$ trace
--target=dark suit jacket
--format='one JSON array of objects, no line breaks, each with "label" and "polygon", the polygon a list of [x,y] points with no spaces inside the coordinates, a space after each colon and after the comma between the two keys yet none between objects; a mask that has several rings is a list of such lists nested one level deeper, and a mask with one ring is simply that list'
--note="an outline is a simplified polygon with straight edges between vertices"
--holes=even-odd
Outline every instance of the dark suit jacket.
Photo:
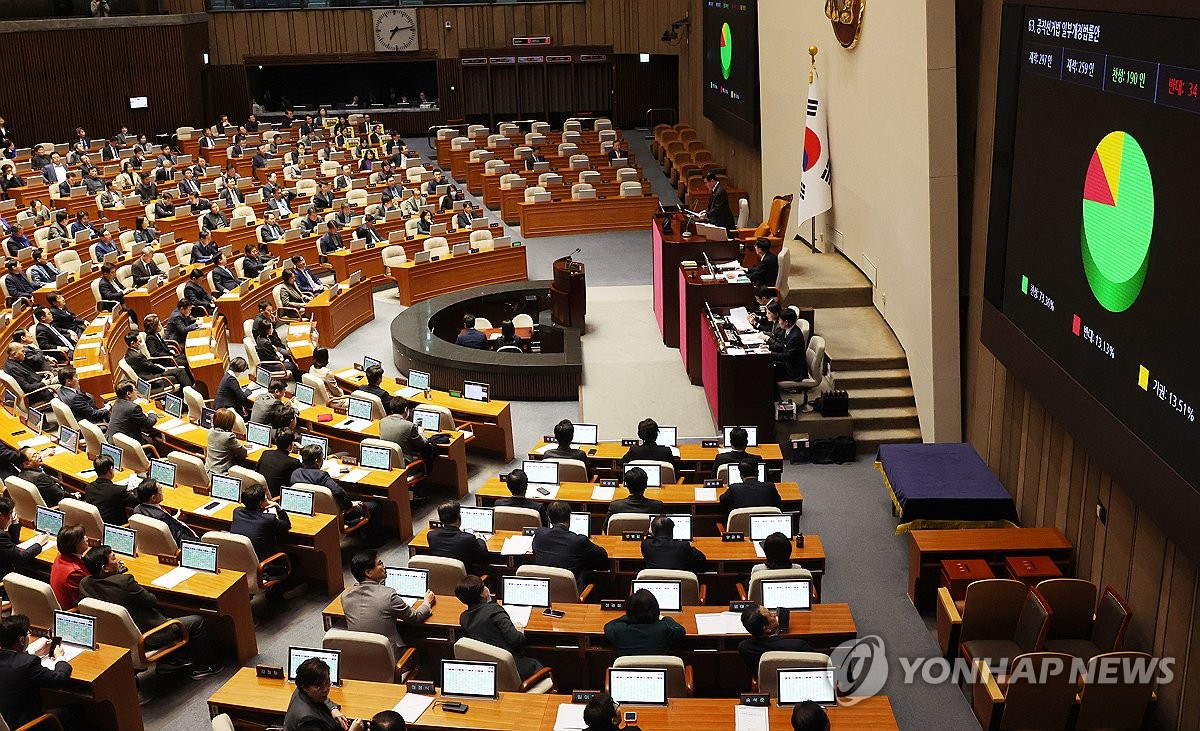
[{"label": "dark suit jacket", "polygon": [[135,495],[127,490],[124,485],[116,484],[110,480],[101,478],[87,485],[85,489],[84,498],[86,502],[97,507],[104,522],[115,525],[125,525],[128,519],[125,508],[134,507],[137,503]]},{"label": "dark suit jacket", "polygon": [[675,457],[670,447],[663,445],[657,445],[639,444],[631,447],[621,459],[622,464],[637,460],[649,460],[667,462],[672,464],[678,468],[679,459]]},{"label": "dark suit jacket", "polygon": [[776,635],[767,637],[752,637],[741,642],[738,647],[739,653],[753,676],[757,674],[759,662],[763,654],[770,651],[805,652],[813,652],[813,647],[801,639]]},{"label": "dark suit jacket", "polygon": [[143,411],[141,407],[133,401],[126,399],[117,399],[113,402],[106,436],[107,442],[112,443],[112,439],[115,434],[123,434],[140,443],[146,443],[146,439],[142,436],[143,432],[147,432],[152,428],[155,421]]},{"label": "dark suit jacket", "polygon": [[631,623],[627,614],[607,622],[604,626],[604,632],[607,639],[617,650],[619,655],[649,655],[670,654],[670,648],[686,635],[686,629],[671,617],[663,616],[658,621],[650,623]]},{"label": "dark suit jacket", "polygon": [[165,371],[165,366],[154,362],[148,358],[139,350],[130,348],[126,353],[124,359],[139,377],[149,380],[162,376]]},{"label": "dark suit jacket", "polygon": [[145,503],[138,505],[133,509],[133,513],[162,521],[167,525],[177,545],[183,540],[198,540],[196,533],[188,526],[157,505]]},{"label": "dark suit jacket", "polygon": [[165,337],[176,342],[182,346],[186,344],[187,333],[198,328],[199,326],[195,318],[185,315],[177,310],[173,310],[164,327]]},{"label": "dark suit jacket", "polygon": [[236,377],[227,372],[220,382],[214,400],[213,409],[231,408],[245,416],[252,407],[253,403],[245,394]]},{"label": "dark suit jacket", "polygon": [[289,454],[276,449],[272,449],[261,452],[256,470],[265,478],[270,493],[274,496],[278,496],[282,486],[288,486],[292,484],[291,476],[295,470],[299,469],[303,466],[300,461]]},{"label": "dark suit jacket", "polygon": [[532,542],[535,564],[565,568],[572,571],[580,582],[587,571],[607,568],[608,562],[608,555],[606,550],[592,542],[590,538],[573,533],[564,525],[556,524],[549,527],[538,529]]},{"label": "dark suit jacket", "polygon": [[53,325],[61,331],[73,330],[78,333],[82,333],[85,322],[68,309],[64,307],[55,307],[50,310],[53,317]]},{"label": "dark suit jacket", "polygon": [[479,349],[487,349],[488,344],[487,337],[479,330],[473,328],[468,330],[461,332],[456,336],[455,344],[457,345]]},{"label": "dark suit jacket", "polygon": [[702,552],[687,541],[679,539],[670,539],[659,537],[652,537],[644,540],[641,545],[642,555],[646,562],[646,568],[691,571],[698,574],[702,569],[706,558]]},{"label": "dark suit jacket", "polygon": [[150,279],[163,273],[153,261],[146,263],[140,259],[131,264],[131,274],[135,287],[140,287],[146,284]]},{"label": "dark suit jacket", "polygon": [[757,463],[762,462],[762,457],[758,455],[744,451],[736,450],[732,450],[720,453],[713,459],[713,467],[714,473],[722,464],[738,464],[742,460],[746,458],[752,459]]},{"label": "dark suit jacket", "polygon": [[284,730],[289,731],[342,731],[339,723],[332,715],[332,710],[338,706],[327,699],[325,703],[317,703],[297,688],[294,692],[288,706],[284,721]]},{"label": "dark suit jacket", "polygon": [[35,544],[25,549],[18,548],[21,526],[15,519],[6,531],[0,531],[0,570],[6,574],[13,571],[24,574],[26,565],[31,561],[41,552],[42,548],[41,544]]},{"label": "dark suit jacket", "polygon": [[774,482],[760,482],[755,478],[736,485],[732,485],[721,496],[719,501],[722,509],[728,512],[738,508],[759,507],[780,507],[783,503]]},{"label": "dark suit jacket", "polygon": [[225,292],[236,289],[239,285],[239,280],[228,267],[216,267],[213,271],[213,281],[215,288],[221,292]]},{"label": "dark suit jacket", "polygon": [[93,576],[84,577],[80,583],[80,593],[82,597],[93,598],[118,604],[126,609],[135,625],[141,632],[145,632],[164,623],[166,619],[159,609],[155,596],[141,586],[131,574],[123,573],[105,577]]},{"label": "dark suit jacket", "polygon": [[497,647],[508,650],[515,658],[521,678],[525,678],[537,671],[541,664],[525,655],[526,639],[523,633],[517,631],[506,611],[499,605],[493,602],[481,602],[465,610],[460,616],[460,623],[462,634],[467,637]]},{"label": "dark suit jacket", "polygon": [[198,305],[204,307],[211,312],[215,308],[215,302],[208,292],[205,291],[203,287],[194,281],[190,281],[184,286],[183,298],[193,305]]},{"label": "dark suit jacket", "polygon": [[9,273],[5,275],[5,281],[10,297],[32,297],[34,290],[32,283],[24,274]]},{"label": "dark suit jacket", "polygon": [[0,713],[12,729],[34,720],[43,713],[40,692],[40,688],[56,688],[68,684],[73,669],[68,662],[57,661],[53,670],[46,669],[39,658],[26,652],[0,651]]},{"label": "dark suit jacket", "polygon": [[784,335],[782,341],[771,344],[770,349],[773,355],[775,363],[781,365],[790,380],[802,380],[808,376],[808,370],[806,356],[806,344],[803,334],[798,326],[792,326]]},{"label": "dark suit jacket", "polygon": [[532,154],[526,159],[525,168],[528,172],[534,170],[535,163],[540,162],[546,162],[545,155],[534,155]]},{"label": "dark suit jacket", "polygon": [[711,192],[709,203],[706,210],[708,223],[728,229],[734,228],[736,224],[736,219],[730,207],[727,192],[723,184],[718,183]]},{"label": "dark suit jacket", "polygon": [[[31,367],[20,361],[10,359],[3,365],[4,369],[17,383],[26,394],[39,388],[44,385],[41,379]],[[45,396],[41,401],[49,401],[50,397],[43,392],[36,395],[33,400],[37,401],[39,396]]]},{"label": "dark suit jacket", "polygon": [[632,495],[626,498],[612,501],[609,506],[607,512],[609,516],[618,513],[631,513],[660,514],[664,512],[664,503],[659,500]]},{"label": "dark suit jacket", "polygon": [[279,510],[277,515],[272,511],[250,510],[244,507],[239,507],[234,510],[230,531],[249,538],[260,561],[273,555],[278,552],[278,538],[290,530],[290,519],[286,511]]},{"label": "dark suit jacket", "polygon": [[125,292],[123,288],[116,279],[110,280],[102,278],[98,287],[101,299],[107,301],[124,302]]},{"label": "dark suit jacket", "polygon": [[488,553],[486,541],[472,534],[464,532],[456,526],[447,526],[442,528],[429,531],[427,537],[430,555],[457,559],[465,563],[469,570],[472,565],[485,565],[488,561]]},{"label": "dark suit jacket", "polygon": [[89,394],[64,387],[60,387],[57,395],[68,407],[77,420],[85,419],[97,424],[102,423],[107,420],[107,414],[96,406],[94,399]]},{"label": "dark suit jacket", "polygon": [[779,267],[777,255],[771,252],[767,252],[761,259],[758,265],[750,268],[746,274],[751,281],[765,286],[774,287],[778,279]]},{"label": "dark suit jacket", "polygon": [[35,327],[35,331],[38,347],[42,350],[51,350],[62,349],[73,350],[74,346],[71,343],[70,339],[64,333],[60,333],[55,330],[53,326],[45,323],[38,323]]}]

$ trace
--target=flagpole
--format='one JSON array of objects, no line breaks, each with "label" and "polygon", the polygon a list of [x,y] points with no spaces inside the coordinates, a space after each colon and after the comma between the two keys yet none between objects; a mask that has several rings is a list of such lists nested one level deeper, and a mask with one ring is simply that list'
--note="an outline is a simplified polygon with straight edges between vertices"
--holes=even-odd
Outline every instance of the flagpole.
[{"label": "flagpole", "polygon": [[[815,61],[819,48],[815,45],[811,45],[808,50],[810,57],[809,81],[810,85],[814,82],[816,65]],[[810,220],[811,231],[810,234],[810,248],[815,252],[817,251],[816,247],[815,232],[815,215]]]}]

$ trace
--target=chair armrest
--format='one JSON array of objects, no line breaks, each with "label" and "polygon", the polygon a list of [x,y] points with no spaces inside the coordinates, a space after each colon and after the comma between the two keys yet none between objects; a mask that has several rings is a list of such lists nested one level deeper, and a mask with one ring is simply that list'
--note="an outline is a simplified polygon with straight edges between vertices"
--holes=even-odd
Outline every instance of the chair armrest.
[{"label": "chair armrest", "polygon": [[288,307],[281,307],[276,311],[281,317],[295,321],[300,321],[300,312],[298,308]]},{"label": "chair armrest", "polygon": [[[518,690],[521,692],[526,692],[531,688],[544,679],[550,678],[553,683],[551,668],[547,666],[540,669],[524,681]],[[557,689],[552,687],[551,692]]]},{"label": "chair armrest", "polygon": [[947,588],[941,586],[937,591],[936,620],[936,638],[943,657],[951,658],[956,654],[961,628],[962,618]]},{"label": "chair armrest", "polygon": [[370,521],[369,515],[364,509],[361,520],[352,526],[348,526],[344,517],[344,511],[339,522],[339,528],[342,534],[346,535],[350,535],[365,527]]},{"label": "chair armrest", "polygon": [[579,598],[580,603],[585,603],[592,592],[595,588],[594,584],[589,583],[582,591]]},{"label": "chair armrest", "polygon": [[702,581],[699,585],[699,600],[701,605],[706,604],[707,592],[707,587]]},{"label": "chair armrest", "polygon": [[[138,639],[138,651],[141,656],[145,657],[148,662],[154,662],[186,645],[189,639],[189,635],[185,626],[178,619],[169,619],[168,621],[140,635]],[[151,653],[147,653],[145,645],[148,638],[173,626],[178,627],[183,636],[174,643],[156,650]]]},{"label": "chair armrest", "polygon": [[154,362],[163,362],[169,364],[167,367],[173,367],[177,365],[177,364],[173,357],[169,356],[152,356],[147,359]]},{"label": "chair armrest", "polygon": [[687,696],[692,697],[694,693],[693,670],[692,665],[685,665],[684,671],[685,685]]},{"label": "chair armrest", "polygon": [[746,586],[740,582],[736,582],[736,588],[740,600],[746,600],[748,596]]},{"label": "chair armrest", "polygon": [[45,385],[38,388],[24,392],[27,400],[29,395],[43,391],[52,390],[52,387],[49,385]]},{"label": "chair armrest", "polygon": [[[419,670],[419,658],[414,647],[408,647],[397,662],[395,668],[394,681],[398,683],[402,682],[406,674]],[[412,662],[412,669],[407,668]]]},{"label": "chair armrest", "polygon": [[727,532],[725,526],[723,522],[718,521],[716,524],[717,531],[720,536]]},{"label": "chair armrest", "polygon": [[257,571],[257,580],[260,585],[265,585],[263,578],[265,567],[274,562],[282,560],[287,568],[287,574],[291,574],[292,568],[289,557],[285,553],[279,552],[265,559],[258,564]]},{"label": "chair armrest", "polygon": [[61,731],[63,728],[57,718],[51,714],[46,713],[19,727],[14,731],[32,731],[35,729],[51,729]]},{"label": "chair armrest", "polygon": [[148,445],[143,445],[143,449],[148,452],[152,454],[156,459],[161,459],[161,455],[157,449],[153,444],[146,444]]},{"label": "chair armrest", "polygon": [[977,718],[985,730],[999,728],[999,723],[1005,709],[1005,698],[989,668],[985,660],[976,660],[975,669],[971,683],[971,693],[972,705]]}]

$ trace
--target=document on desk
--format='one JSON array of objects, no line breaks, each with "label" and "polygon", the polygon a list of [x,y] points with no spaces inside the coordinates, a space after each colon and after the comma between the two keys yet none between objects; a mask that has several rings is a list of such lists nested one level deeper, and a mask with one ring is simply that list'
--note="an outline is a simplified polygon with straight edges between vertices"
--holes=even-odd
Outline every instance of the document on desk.
[{"label": "document on desk", "polygon": [[101,347],[101,340],[94,340],[87,342],[82,342],[77,343],[75,349],[76,351],[90,349],[95,349]]},{"label": "document on desk", "polygon": [[103,365],[99,363],[95,363],[76,368],[76,372],[79,374],[91,373],[100,371],[103,367]]},{"label": "document on desk", "polygon": [[769,708],[762,706],[752,706],[736,705],[735,710],[735,731],[769,731]]},{"label": "document on desk", "polygon": [[369,420],[353,418],[348,418],[337,424],[337,428],[345,429],[357,432],[362,432],[373,423]]},{"label": "document on desk", "polygon": [[739,613],[726,611],[722,612],[695,614],[698,635],[741,635],[748,634],[741,622]]},{"label": "document on desk", "polygon": [[167,589],[171,589],[196,574],[195,570],[182,567],[177,567],[150,582],[154,586]]},{"label": "document on desk", "polygon": [[716,502],[718,499],[717,492],[717,488],[708,488],[701,487],[695,488],[694,501],[697,502]]},{"label": "document on desk", "polygon": [[558,706],[557,715],[553,731],[582,731],[588,727],[583,716],[585,705],[579,704],[571,704],[563,703]]},{"label": "document on desk", "polygon": [[340,481],[357,483],[371,474],[371,471],[363,468],[354,468],[348,472],[345,476],[338,478]]},{"label": "document on desk", "polygon": [[759,332],[752,333],[739,333],[738,337],[741,343],[748,346],[760,345],[766,343],[769,339],[766,334]]},{"label": "document on desk", "polygon": [[188,423],[178,418],[171,418],[160,423],[156,423],[155,426],[161,431],[167,432],[180,426],[186,423]]},{"label": "document on desk", "polygon": [[[59,644],[63,654],[57,658],[49,656],[39,658],[41,665],[49,670],[53,670],[57,662],[61,661],[69,662],[84,652],[86,648],[67,644]],[[36,656],[45,646],[50,640],[47,638],[38,638],[30,643],[27,648],[27,652]]]},{"label": "document on desk", "polygon": [[35,544],[40,543],[43,534],[38,534],[18,544],[17,548],[23,551],[27,549]]},{"label": "document on desk", "polygon": [[615,496],[615,487],[606,487],[597,485],[594,488],[592,493],[591,500],[596,501],[612,501]]},{"label": "document on desk", "polygon": [[420,717],[432,704],[435,699],[435,696],[427,696],[414,693],[406,693],[392,710],[401,715],[407,724],[414,724]]},{"label": "document on desk", "polygon": [[[730,260],[730,261],[714,265],[716,270],[726,270],[741,269],[741,264],[736,260]],[[738,308],[741,309],[745,312],[745,308]]]},{"label": "document on desk", "polygon": [[418,389],[406,386],[397,391],[396,395],[406,399],[412,399],[424,393],[424,392]]},{"label": "document on desk", "polygon": [[746,353],[746,349],[731,346],[726,348],[725,352],[727,355],[736,356],[744,355]]},{"label": "document on desk", "polygon": [[45,435],[38,435],[18,442],[18,446],[21,448],[30,447],[39,448],[48,445],[53,444],[53,440],[49,437]]},{"label": "document on desk", "polygon": [[195,425],[188,422],[182,422],[178,424],[162,430],[173,436],[180,436],[200,428]]},{"label": "document on desk", "polygon": [[508,536],[504,541],[501,550],[501,555],[506,556],[524,555],[532,551],[532,546],[533,536]]},{"label": "document on desk", "polygon": [[532,611],[532,607],[528,606],[523,606],[503,604],[502,606],[508,615],[511,621],[515,624],[519,624],[523,626],[527,626],[529,622]]}]

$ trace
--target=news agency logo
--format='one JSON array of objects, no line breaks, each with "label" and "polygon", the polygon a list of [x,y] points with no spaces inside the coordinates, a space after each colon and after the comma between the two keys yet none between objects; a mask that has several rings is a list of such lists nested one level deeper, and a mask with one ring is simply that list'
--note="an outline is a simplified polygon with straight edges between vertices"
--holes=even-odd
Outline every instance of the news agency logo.
[{"label": "news agency logo", "polygon": [[845,642],[834,648],[830,654],[831,661],[836,669],[837,685],[845,705],[853,705],[864,698],[880,694],[887,680],[889,671],[884,642],[881,637],[873,635]]}]

